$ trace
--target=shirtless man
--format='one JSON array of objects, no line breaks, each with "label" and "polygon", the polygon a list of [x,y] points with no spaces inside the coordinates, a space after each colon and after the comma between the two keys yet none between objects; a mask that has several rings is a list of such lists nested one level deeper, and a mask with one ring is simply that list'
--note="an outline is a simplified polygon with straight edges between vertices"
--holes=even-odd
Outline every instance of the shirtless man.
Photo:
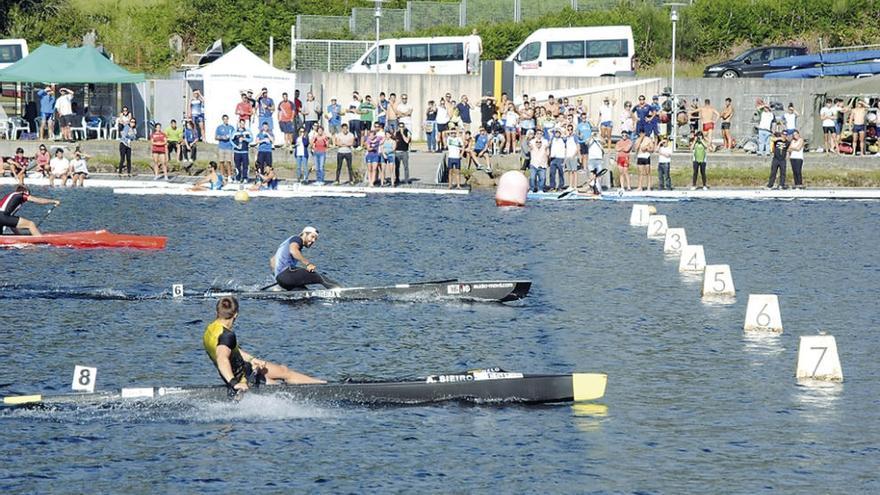
[{"label": "shirtless man", "polygon": [[733,149],[735,145],[735,141],[732,137],[730,130],[733,114],[734,116],[734,109],[731,98],[725,98],[725,105],[720,114],[721,122],[721,130],[725,149]]},{"label": "shirtless man", "polygon": [[860,154],[864,157],[866,150],[865,136],[866,126],[867,107],[864,100],[859,99],[854,107],[851,111],[849,117],[849,122],[852,126],[853,140],[852,147],[854,155],[859,155],[859,141],[860,143]]},{"label": "shirtless man", "polygon": [[711,104],[710,99],[704,99],[704,105],[699,110],[699,115],[702,126],[702,130],[705,136],[705,139],[710,151],[714,151],[713,141],[712,136],[715,125],[715,121],[719,118],[720,114]]}]

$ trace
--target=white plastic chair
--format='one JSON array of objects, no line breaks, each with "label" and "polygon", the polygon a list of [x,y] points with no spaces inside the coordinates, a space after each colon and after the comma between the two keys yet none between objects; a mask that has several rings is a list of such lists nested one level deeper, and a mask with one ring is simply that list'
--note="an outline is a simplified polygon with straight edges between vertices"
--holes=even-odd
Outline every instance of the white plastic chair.
[{"label": "white plastic chair", "polygon": [[86,123],[84,116],[81,120],[81,127],[75,127],[71,126],[71,137],[76,139],[76,134],[79,133],[82,140],[86,140],[87,138],[86,128],[87,130]]},{"label": "white plastic chair", "polygon": [[11,139],[19,139],[21,133],[26,132],[31,133],[31,128],[30,124],[21,117],[14,117],[9,119],[10,133]]},{"label": "white plastic chair", "polygon": [[96,133],[96,139],[102,139],[104,135],[103,119],[99,117],[97,123],[93,125],[89,125],[83,117],[83,125],[85,128],[85,134],[87,140],[88,138],[88,132],[92,131]]}]

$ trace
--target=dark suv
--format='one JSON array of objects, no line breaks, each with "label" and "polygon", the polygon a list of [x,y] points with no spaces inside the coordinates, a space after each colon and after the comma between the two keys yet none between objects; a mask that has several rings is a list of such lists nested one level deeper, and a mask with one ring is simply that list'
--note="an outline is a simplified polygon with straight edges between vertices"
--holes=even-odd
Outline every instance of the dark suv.
[{"label": "dark suv", "polygon": [[766,74],[788,69],[772,67],[768,64],[772,60],[807,54],[807,47],[779,46],[772,47],[761,47],[750,49],[732,59],[708,66],[704,71],[704,77],[736,78],[741,77],[762,77]]}]

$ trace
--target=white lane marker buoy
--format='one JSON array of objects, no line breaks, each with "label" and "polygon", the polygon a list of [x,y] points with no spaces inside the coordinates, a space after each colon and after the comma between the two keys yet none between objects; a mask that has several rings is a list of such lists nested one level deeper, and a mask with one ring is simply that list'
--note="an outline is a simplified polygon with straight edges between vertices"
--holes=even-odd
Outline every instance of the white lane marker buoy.
[{"label": "white lane marker buoy", "polygon": [[647,238],[665,238],[668,227],[667,219],[666,215],[651,215],[648,217],[647,234]]},{"label": "white lane marker buoy", "polygon": [[97,367],[89,367],[80,365],[76,365],[74,371],[72,383],[72,389],[75,391],[82,391],[90,393],[94,392],[97,372]]},{"label": "white lane marker buoy", "polygon": [[646,205],[638,204],[633,206],[630,219],[630,225],[642,227],[647,225],[649,215],[656,213],[656,208],[651,205]]},{"label": "white lane marker buoy", "polygon": [[799,380],[843,381],[843,374],[834,336],[821,334],[813,336],[801,336],[799,344],[796,377]]},{"label": "white lane marker buoy", "polygon": [[682,250],[679,265],[679,272],[693,272],[698,273],[704,271],[706,264],[704,249],[702,245],[685,245]]},{"label": "white lane marker buoy", "polygon": [[778,296],[774,294],[749,294],[748,302],[744,325],[744,331],[749,332],[757,332],[782,333],[783,329],[778,299]]},{"label": "white lane marker buoy", "polygon": [[184,292],[183,285],[181,284],[173,284],[172,287],[172,297],[175,298],[180,298],[184,297]]},{"label": "white lane marker buoy", "polygon": [[684,228],[668,228],[666,232],[664,244],[664,253],[679,254],[687,244],[687,240],[686,233]]},{"label": "white lane marker buoy", "polygon": [[735,295],[735,290],[731,272],[729,265],[723,264],[717,265],[705,265],[702,293],[702,297],[731,297]]}]

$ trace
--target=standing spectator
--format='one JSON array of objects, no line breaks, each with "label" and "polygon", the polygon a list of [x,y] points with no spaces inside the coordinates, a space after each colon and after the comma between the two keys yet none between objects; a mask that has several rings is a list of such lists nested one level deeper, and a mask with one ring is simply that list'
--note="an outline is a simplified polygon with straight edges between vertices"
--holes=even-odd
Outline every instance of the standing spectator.
[{"label": "standing spectator", "polygon": [[468,74],[475,74],[479,72],[480,57],[481,57],[483,50],[481,38],[478,34],[477,29],[473,29],[471,35],[466,42],[466,56],[467,60],[466,70]]},{"label": "standing spectator", "polygon": [[[550,156],[549,177],[550,191],[555,192],[558,190],[564,190],[565,186],[564,181],[563,165],[566,155],[566,144],[565,140],[562,136],[560,129],[556,128],[550,142]],[[558,189],[556,182],[557,175],[559,179]]]},{"label": "standing spectator", "polygon": [[205,103],[204,98],[201,94],[200,90],[196,89],[193,92],[188,111],[187,118],[194,123],[194,127],[197,131],[197,141],[201,141],[204,139],[205,131],[205,117],[204,113]]},{"label": "standing spectator", "polygon": [[[530,170],[531,166],[531,143],[534,138],[535,134],[534,130],[527,130],[520,142],[520,150],[521,170]],[[481,133],[486,131],[486,128],[481,128]]]},{"label": "standing spectator", "polygon": [[84,187],[84,180],[88,177],[89,173],[86,159],[88,156],[83,154],[81,151],[77,150],[75,153],[75,157],[70,164],[70,170],[72,173],[72,187],[80,186],[78,187]]},{"label": "standing spectator", "polygon": [[243,184],[248,182],[249,164],[249,146],[253,139],[251,132],[247,127],[248,121],[241,117],[238,123],[237,129],[231,136],[233,159],[236,171],[236,177],[231,182],[237,181]]},{"label": "standing spectator", "polygon": [[645,133],[653,138],[651,139],[655,141],[658,139],[660,132],[659,133],[660,116],[662,108],[659,102],[659,96],[655,94],[652,98],[652,102],[650,105],[651,111],[648,117],[648,131]]},{"label": "standing spectator", "polygon": [[825,100],[825,106],[821,108],[819,113],[822,124],[824,140],[824,153],[837,152],[837,143],[835,137],[835,131],[836,113],[832,107],[832,99],[829,98]]},{"label": "standing spectator", "polygon": [[408,95],[404,93],[400,97],[400,102],[396,104],[395,109],[398,115],[399,123],[406,125],[407,129],[413,129],[412,118],[413,107],[408,101]]},{"label": "standing spectator", "polygon": [[328,133],[331,138],[340,132],[340,126],[342,122],[341,115],[342,110],[340,105],[337,102],[336,98],[331,98],[330,103],[327,107],[325,116],[328,126]]},{"label": "standing spectator", "polygon": [[570,124],[567,129],[567,133],[565,139],[565,152],[564,169],[569,179],[569,189],[576,189],[578,185],[577,175],[577,171],[579,167],[579,157],[580,145],[574,131],[574,127]]},{"label": "standing spectator", "polygon": [[535,130],[535,113],[533,108],[525,95],[524,96],[524,101],[519,110],[519,123],[520,121],[519,132],[520,139],[522,142],[529,130]]},{"label": "standing spectator", "polygon": [[128,127],[129,121],[133,119],[133,117],[129,110],[128,106],[123,106],[120,114],[116,117],[114,125],[116,125],[118,133],[121,133],[124,129]]},{"label": "standing spectator", "polygon": [[[386,130],[383,137],[380,170],[381,175],[380,186],[393,185],[394,170],[396,154],[396,143],[394,139],[394,134]],[[377,124],[377,132],[382,132],[380,127]]]},{"label": "standing spectator", "polygon": [[804,189],[802,171],[805,142],[801,136],[799,131],[795,130],[788,148],[789,156],[794,179],[794,189]]},{"label": "standing spectator", "polygon": [[496,115],[497,109],[495,102],[494,97],[490,95],[486,95],[481,102],[480,107],[481,125],[490,131],[490,121],[494,120]]},{"label": "standing spectator", "polygon": [[314,127],[318,124],[320,107],[315,99],[314,95],[311,91],[307,93],[306,100],[303,107],[303,115],[305,124],[306,134],[310,133]]},{"label": "standing spectator", "polygon": [[[781,132],[776,131],[770,141],[772,152],[771,169],[767,187],[768,189],[777,188],[787,189],[785,184],[786,180],[786,161],[788,154],[788,140],[783,136]],[[775,186],[777,171],[779,174],[779,185]]]},{"label": "standing spectator", "polygon": [[621,136],[625,135],[632,139],[632,134],[635,129],[631,102],[627,101],[624,104],[624,108],[619,120]]},{"label": "standing spectator", "polygon": [[603,145],[604,141],[600,141],[596,135],[592,134],[587,144],[588,167],[590,172],[590,183],[593,194],[601,194],[601,188],[599,182],[599,178],[604,168],[604,156],[605,150]]},{"label": "standing spectator", "polygon": [[126,165],[126,176],[131,178],[131,170],[132,142],[137,140],[137,124],[135,119],[131,118],[126,126],[118,132],[119,146],[119,151],[120,157],[118,167],[118,175],[122,178],[123,166]]},{"label": "standing spectator", "polygon": [[546,181],[546,174],[548,166],[549,152],[549,142],[544,137],[542,133],[535,133],[530,143],[529,157],[530,159],[530,190],[533,192],[544,192]]},{"label": "standing spectator", "polygon": [[160,123],[156,122],[150,138],[151,145],[152,163],[154,174],[154,181],[160,178],[159,172],[160,167],[166,181],[168,178],[168,171],[166,159],[168,154],[167,137],[163,131]]},{"label": "standing spectator", "polygon": [[603,100],[603,103],[599,109],[600,133],[605,147],[610,149],[613,126],[613,107],[616,103],[616,99],[610,99],[606,96]]},{"label": "standing spectator", "polygon": [[293,138],[295,131],[294,121],[295,113],[295,107],[293,102],[288,99],[288,93],[284,92],[282,94],[282,99],[278,104],[278,115],[279,127],[285,138],[285,149],[290,150],[292,146]]},{"label": "standing spectator", "polygon": [[[852,126],[852,151],[853,155],[865,155],[866,151],[866,145],[865,141],[866,129],[867,107],[864,100],[858,99],[855,106],[850,113],[849,122]],[[859,149],[859,142],[861,147]]]},{"label": "standing spectator", "polygon": [[73,111],[73,91],[66,88],[59,89],[60,95],[55,102],[55,110],[58,114],[61,127],[62,140],[70,142],[73,142],[71,128],[75,119],[75,115]]},{"label": "standing spectator", "polygon": [[337,148],[337,164],[335,185],[340,184],[340,176],[343,163],[347,163],[349,178],[349,183],[354,183],[352,164],[352,151],[355,142],[355,138],[353,134],[349,132],[347,124],[342,124],[340,132],[334,137],[334,143]]},{"label": "standing spectator", "polygon": [[714,151],[715,149],[713,143],[713,134],[715,126],[715,122],[720,116],[719,112],[712,106],[709,99],[705,99],[703,107],[701,107],[699,113],[703,132],[710,151]]},{"label": "standing spectator", "polygon": [[638,189],[641,191],[647,190],[651,190],[652,177],[651,172],[651,155],[654,150],[654,143],[653,139],[646,138],[639,140],[636,145],[637,147],[636,153],[638,174]]},{"label": "standing spectator", "polygon": [[383,90],[379,93],[378,100],[376,107],[375,124],[384,129],[386,126],[386,111],[388,107],[388,101]]},{"label": "standing spectator", "polygon": [[268,121],[262,121],[260,132],[256,135],[257,151],[257,155],[255,163],[256,170],[258,175],[263,175],[265,167],[273,165],[273,158],[272,154],[274,141],[274,136]]},{"label": "standing spectator", "polygon": [[445,138],[451,117],[444,98],[441,98],[437,106],[436,123],[436,128],[438,151],[442,151],[446,149],[446,145]]},{"label": "standing spectator", "polygon": [[698,172],[701,174],[703,187],[704,190],[708,189],[706,178],[706,164],[708,152],[708,148],[703,138],[702,132],[698,131],[695,135],[694,140],[691,145],[693,163],[692,161],[693,168],[692,183],[691,190],[695,190]]},{"label": "standing spectator", "polygon": [[166,163],[168,163],[170,169],[170,164],[172,159],[180,161],[181,156],[180,153],[180,143],[183,137],[183,130],[177,126],[176,120],[172,119],[170,122],[170,126],[164,130],[167,139],[166,154]]},{"label": "standing spectator", "polygon": [[790,102],[785,113],[783,114],[783,118],[785,125],[785,134],[786,138],[790,138],[793,134],[797,127],[797,122],[799,115],[795,108],[793,103]]},{"label": "standing spectator", "polygon": [[772,127],[775,117],[769,105],[762,102],[761,106],[758,109],[759,114],[758,133],[758,147],[757,154],[764,156],[769,156],[770,152],[769,143]]},{"label": "standing spectator", "polygon": [[472,122],[471,111],[473,107],[469,104],[467,95],[462,94],[460,100],[456,106],[463,125],[463,129],[467,131],[472,130]]},{"label": "standing spectator", "polygon": [[360,104],[358,111],[360,115],[360,119],[362,128],[362,135],[366,136],[367,132],[373,129],[374,113],[375,107],[372,103],[370,95],[366,95]]},{"label": "standing spectator", "polygon": [[352,100],[349,104],[348,109],[348,113],[350,114],[349,123],[349,128],[355,139],[355,148],[360,148],[362,127],[360,118],[360,108],[361,102],[359,97],[359,93],[355,91],[352,96]]},{"label": "standing spectator", "polygon": [[294,154],[297,166],[297,180],[301,183],[307,182],[309,174],[308,160],[309,154],[309,140],[304,127],[298,128],[298,134],[294,144]]},{"label": "standing spectator", "polygon": [[734,113],[734,107],[731,98],[725,98],[725,105],[720,114],[721,124],[721,131],[724,142],[724,148],[731,150],[735,147],[735,141],[732,137],[730,129],[731,127],[731,123]]},{"label": "standing spectator", "polygon": [[235,109],[235,113],[239,121],[244,121],[247,127],[249,127],[254,110],[252,105],[251,100],[246,92],[241,92],[241,101],[237,104]]},{"label": "standing spectator", "polygon": [[199,137],[198,130],[192,120],[185,121],[186,122],[181,143],[181,159],[187,172],[190,172],[193,164],[197,157],[197,144]]},{"label": "standing spectator", "polygon": [[463,140],[459,137],[457,129],[453,127],[449,131],[448,141],[447,166],[449,173],[448,184],[448,188],[451,188],[454,181],[456,182],[456,189],[460,189],[462,185],[461,176],[461,160],[463,145]]},{"label": "standing spectator", "polygon": [[[491,171],[491,166],[489,162],[489,140],[490,138],[485,128],[481,127],[478,134],[475,136],[472,157],[474,164],[475,162],[477,170],[481,169],[481,165],[485,167],[487,171]],[[482,165],[480,161],[481,157],[484,161]]]},{"label": "standing spectator", "polygon": [[268,90],[264,86],[261,90],[260,95],[257,100],[258,120],[258,128],[262,129],[264,123],[268,123],[270,132],[274,130],[273,125],[272,117],[275,111],[275,104],[273,99],[268,96]]},{"label": "standing spectator", "polygon": [[293,101],[294,105],[294,125],[295,129],[298,129],[304,125],[302,114],[303,105],[300,96],[300,91],[295,88]]},{"label": "standing spectator", "polygon": [[324,185],[325,170],[326,156],[330,141],[329,137],[325,134],[322,126],[318,125],[315,130],[315,136],[311,140],[311,149],[314,155],[316,170],[316,181],[317,185]]},{"label": "standing spectator", "polygon": [[631,186],[629,172],[629,154],[632,148],[632,141],[630,137],[630,133],[622,133],[622,134],[615,146],[616,156],[616,161],[618,168],[620,188],[627,191],[631,191]]},{"label": "standing spectator", "polygon": [[[396,162],[397,166],[395,172],[395,186],[401,183],[399,167],[403,169],[404,176],[403,183],[409,184],[410,180],[409,173],[409,149],[412,138],[411,132],[409,130],[407,123],[401,120],[398,129],[393,136],[396,142],[395,151]],[[402,95],[403,100],[406,95]]]},{"label": "standing spectator", "polygon": [[382,137],[372,128],[368,131],[364,142],[364,146],[366,150],[365,160],[367,168],[367,172],[365,176],[368,183],[368,187],[374,187],[378,173],[378,169],[381,165],[380,149],[382,142]]},{"label": "standing spectator", "polygon": [[[508,102],[504,116],[504,132],[505,140],[504,145],[502,148],[502,153],[508,152],[513,155],[516,141],[519,115],[513,102]],[[551,185],[553,182],[553,170],[551,164]],[[559,171],[562,170],[560,161]]]},{"label": "standing spectator", "polygon": [[430,152],[438,151],[437,135],[436,128],[436,120],[438,111],[436,106],[434,100],[429,100],[424,123],[423,124],[423,129],[425,133],[427,142],[427,151]]},{"label": "standing spectator", "polygon": [[385,130],[390,131],[392,134],[396,132],[399,121],[399,114],[397,109],[398,101],[395,93],[391,93],[388,100],[385,105],[386,121]]},{"label": "standing spectator", "polygon": [[650,124],[648,120],[649,115],[652,111],[651,106],[646,103],[644,94],[638,97],[638,104],[633,109],[632,114],[636,124],[636,128],[635,130],[640,139],[644,136],[650,135]]},{"label": "standing spectator", "polygon": [[579,150],[578,150],[581,157],[581,164],[585,165],[587,160],[588,148],[587,144],[590,140],[593,134],[592,127],[586,114],[581,112],[578,117],[578,121],[576,129],[575,137],[577,141]]},{"label": "standing spectator", "polygon": [[672,147],[668,138],[664,134],[660,139],[658,147],[658,188],[661,190],[672,190],[671,177],[671,167]]},{"label": "standing spectator", "polygon": [[845,115],[849,109],[844,103],[841,98],[834,98],[834,104],[832,108],[835,112],[835,142],[839,144]]},{"label": "standing spectator", "polygon": [[53,188],[55,179],[61,179],[61,186],[66,186],[66,183],[71,171],[70,168],[70,162],[64,156],[63,149],[57,148],[55,151],[55,155],[50,162],[49,186]]},{"label": "standing spectator", "polygon": [[218,143],[218,159],[222,175],[232,180],[234,176],[233,161],[233,151],[234,147],[232,138],[235,133],[235,128],[229,124],[229,116],[224,114],[222,117],[222,124],[217,127],[215,131],[215,139]]},{"label": "standing spectator", "polygon": [[54,133],[54,117],[56,100],[55,95],[54,86],[50,85],[37,91],[37,95],[40,103],[40,126],[38,130],[38,139],[43,139],[45,129],[45,139],[49,139]]}]

